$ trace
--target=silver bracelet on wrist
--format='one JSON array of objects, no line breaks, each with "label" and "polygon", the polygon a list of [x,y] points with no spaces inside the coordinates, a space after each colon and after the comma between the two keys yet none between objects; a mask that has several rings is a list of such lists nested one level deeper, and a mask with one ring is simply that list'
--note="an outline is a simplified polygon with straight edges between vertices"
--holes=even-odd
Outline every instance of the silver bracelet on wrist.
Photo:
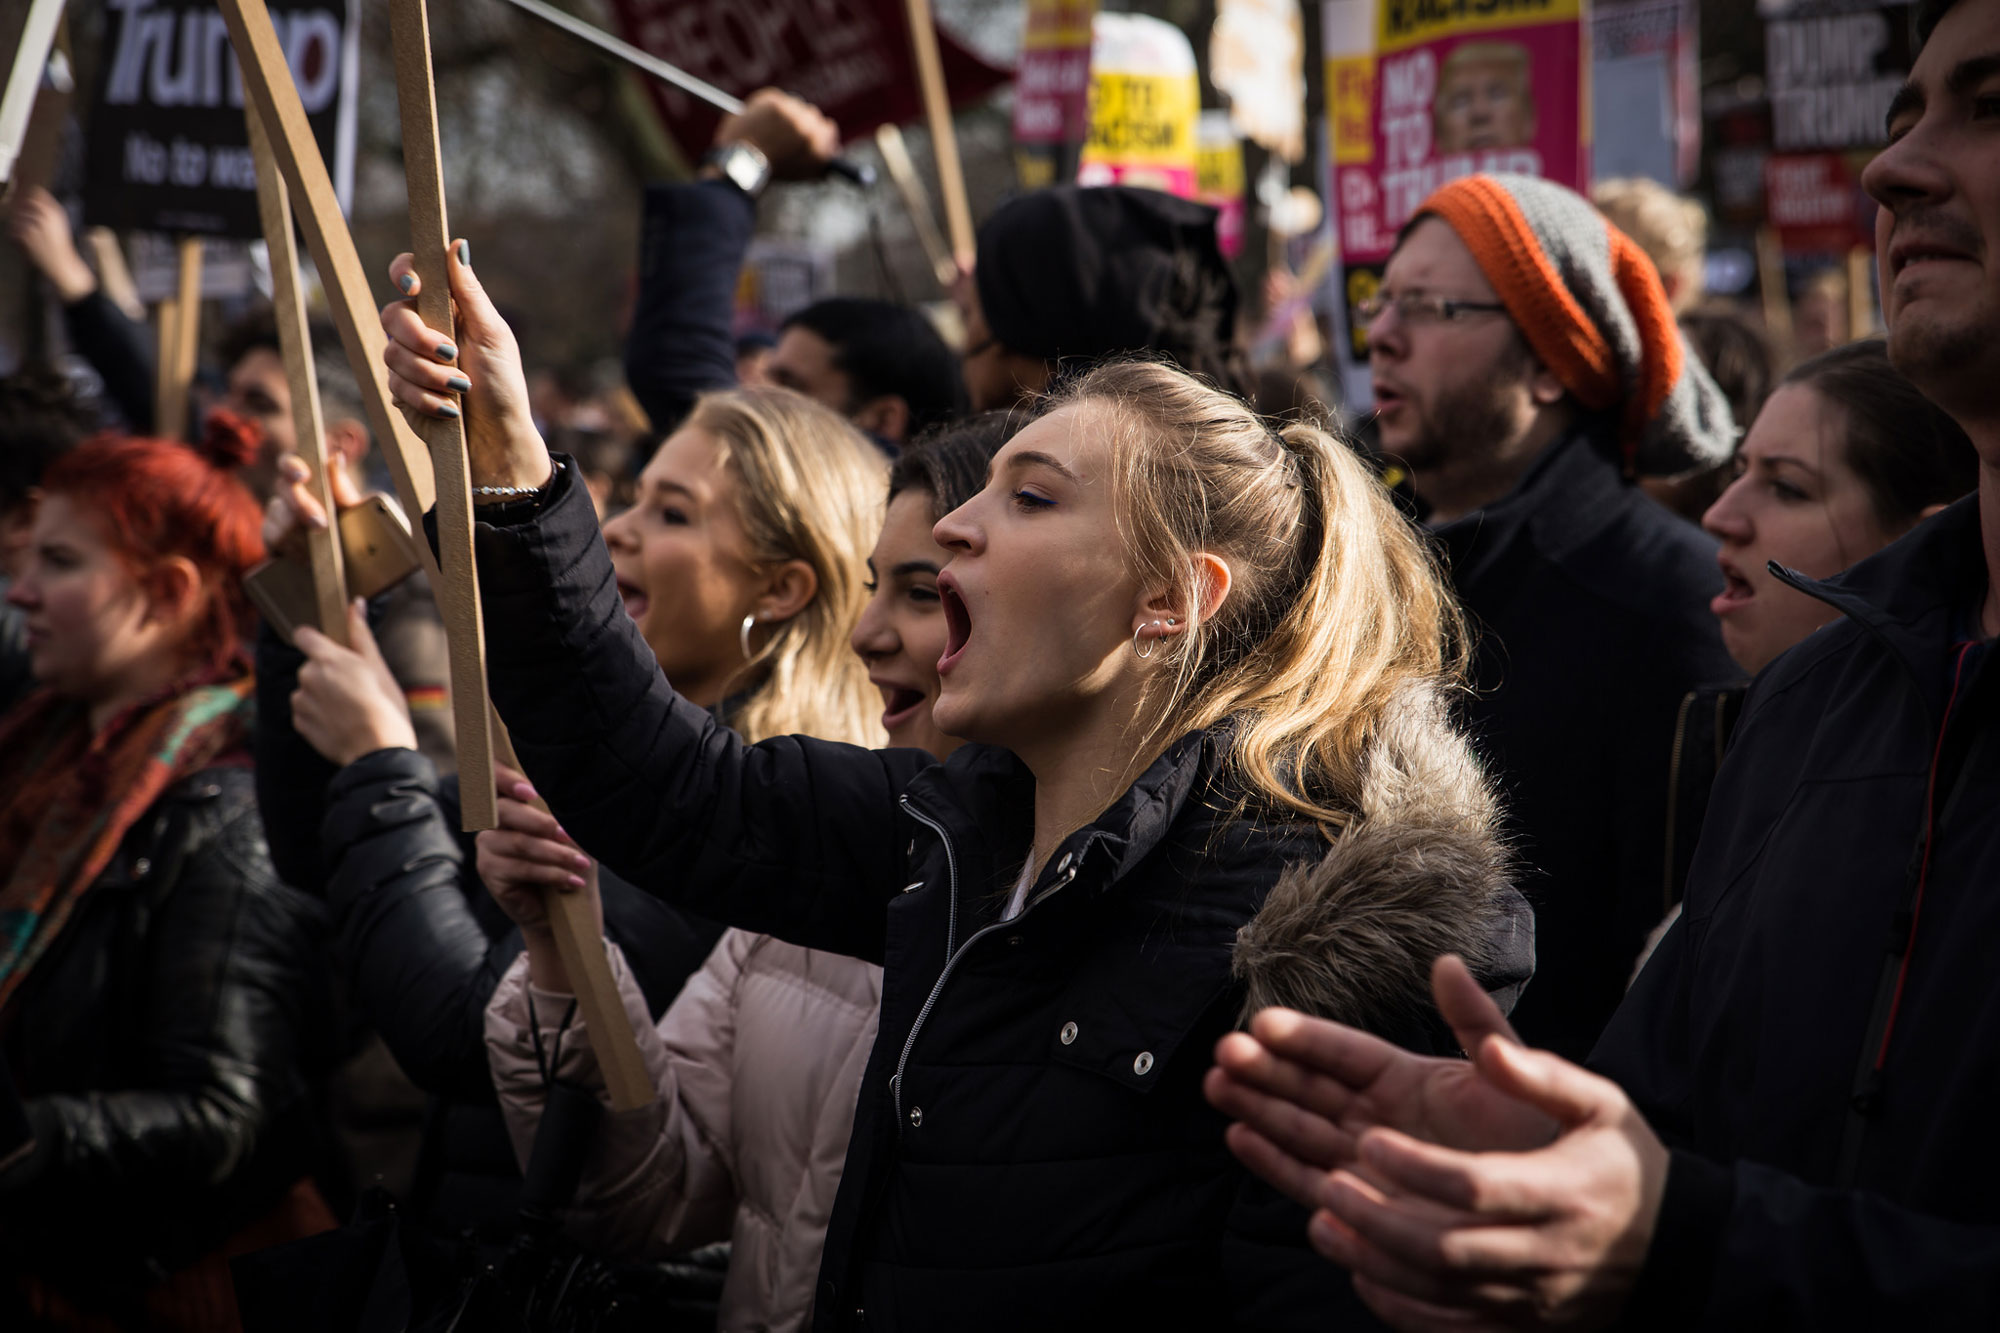
[{"label": "silver bracelet on wrist", "polygon": [[510,498],[520,498],[540,496],[546,492],[553,484],[561,470],[562,465],[560,460],[551,458],[551,473],[549,479],[539,487],[483,486],[471,486],[471,493],[476,496],[486,496]]}]

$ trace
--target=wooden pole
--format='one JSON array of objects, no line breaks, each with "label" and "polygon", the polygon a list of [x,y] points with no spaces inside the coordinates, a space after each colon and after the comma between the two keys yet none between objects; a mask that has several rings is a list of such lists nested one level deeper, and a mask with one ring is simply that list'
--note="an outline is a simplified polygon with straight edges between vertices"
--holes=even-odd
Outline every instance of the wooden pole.
[{"label": "wooden pole", "polygon": [[1863,339],[1871,335],[1874,330],[1873,272],[1875,257],[1873,248],[1865,246],[1851,247],[1847,259],[1848,299],[1848,337],[1850,341]]},{"label": "wooden pole", "polygon": [[179,328],[176,297],[170,295],[157,302],[153,311],[155,346],[154,422],[156,435],[162,438],[178,438],[183,427],[171,414],[174,409],[173,374],[177,359],[173,344]]},{"label": "wooden pole", "polygon": [[[583,893],[550,890],[544,896],[557,949],[590,1037],[613,1111],[624,1111],[647,1105],[655,1099],[656,1092],[619,996],[599,926]],[[499,762],[518,770],[522,768],[503,726],[495,717],[495,747]],[[594,890],[598,874],[594,860],[585,875]],[[537,801],[536,807],[546,812],[547,804]]]},{"label": "wooden pole", "polygon": [[319,629],[337,643],[348,647],[347,598],[338,520],[330,480],[331,463],[324,449],[324,428],[305,302],[300,286],[292,216],[286,189],[255,107],[246,108],[248,139],[255,167],[261,227],[267,246],[272,277],[274,316],[289,389],[297,452],[312,474],[311,484],[329,522],[325,527],[304,532]]},{"label": "wooden pole", "polygon": [[932,267],[934,278],[948,292],[957,280],[957,266],[938,229],[937,222],[921,180],[908,153],[900,127],[891,122],[877,128],[876,137],[878,149]]},{"label": "wooden pole", "polygon": [[946,84],[929,0],[905,0],[916,65],[932,139],[954,261],[969,268],[975,256],[975,240]]},{"label": "wooden pole", "polygon": [[[219,0],[242,73],[246,102],[257,111],[288,190],[289,200],[316,266],[362,397],[367,420],[384,455],[402,505],[413,524],[433,505],[434,487],[428,451],[399,411],[392,411],[382,354],[387,340],[380,326],[379,313],[264,0]],[[415,542],[435,589],[442,579],[427,541]]]},{"label": "wooden pole", "polygon": [[1781,244],[1774,228],[1765,225],[1757,231],[1756,246],[1766,335],[1780,351],[1782,362],[1788,366],[1794,358],[1794,341],[1790,302],[1787,291]]},{"label": "wooden pole", "polygon": [[[429,447],[435,484],[439,561],[443,578],[436,597],[446,626],[464,830],[468,832],[496,826],[492,744],[485,676],[483,626],[475,571],[471,483],[463,420],[407,411],[410,422]],[[390,13],[409,203],[413,263],[420,285],[416,308],[428,326],[455,339],[447,254],[450,241],[439,156],[426,0],[391,0]]]},{"label": "wooden pole", "polygon": [[177,281],[175,294],[159,303],[155,316],[157,349],[155,403],[155,432],[164,439],[186,439],[188,432],[189,390],[195,373],[198,348],[203,254],[201,238],[185,235],[177,240]]}]

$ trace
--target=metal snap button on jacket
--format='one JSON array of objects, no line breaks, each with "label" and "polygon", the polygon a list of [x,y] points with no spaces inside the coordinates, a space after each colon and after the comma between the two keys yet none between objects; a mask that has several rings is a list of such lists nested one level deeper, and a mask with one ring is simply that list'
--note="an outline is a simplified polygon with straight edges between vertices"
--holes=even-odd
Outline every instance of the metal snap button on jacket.
[{"label": "metal snap button on jacket", "polygon": [[1133,1070],[1136,1075],[1143,1076],[1149,1073],[1154,1064],[1154,1057],[1150,1051],[1142,1051],[1136,1057],[1133,1063]]},{"label": "metal snap button on jacket", "polygon": [[1073,1044],[1078,1034],[1078,1025],[1074,1022],[1066,1022],[1060,1032],[1060,1039],[1063,1045]]},{"label": "metal snap button on jacket", "polygon": [[923,1112],[921,1107],[913,1106],[909,1113],[909,1121],[912,1127],[920,1127],[923,1121]]}]

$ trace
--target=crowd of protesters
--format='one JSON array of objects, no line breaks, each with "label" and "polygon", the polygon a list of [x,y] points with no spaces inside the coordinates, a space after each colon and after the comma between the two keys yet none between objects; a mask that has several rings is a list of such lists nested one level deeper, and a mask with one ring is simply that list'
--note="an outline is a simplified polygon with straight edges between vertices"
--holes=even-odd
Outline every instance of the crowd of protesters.
[{"label": "crowd of protesters", "polygon": [[[250,319],[222,342],[216,393],[185,430],[153,419],[149,342],[101,292],[47,195],[24,191],[9,219],[103,387],[96,403],[42,369],[0,381],[0,1327],[65,1329],[1973,1328],[2000,1320],[2000,1161],[1981,1126],[2000,1071],[1983,1037],[2000,922],[1989,903],[2000,545],[1986,488],[2000,462],[2000,154],[1983,122],[2000,66],[2000,2],[1934,0],[1872,166],[1885,335],[1780,360],[1749,321],[1703,298],[1701,210],[1648,182],[1606,182],[1592,199],[1522,175],[1469,175],[1424,201],[1361,310],[1375,401],[1364,421],[1256,394],[1236,288],[1205,207],[1125,186],[1023,193],[990,215],[956,289],[960,347],[918,309],[853,297],[808,305],[759,345],[735,339],[731,313],[764,182],[817,176],[839,146],[832,122],[796,97],[758,93],[691,181],[648,189],[622,387],[527,368],[461,243],[446,255],[456,329],[425,327],[407,254],[381,317],[394,402],[466,424],[489,689],[521,765],[497,769],[498,828],[462,833],[442,619],[420,571],[354,601],[336,627],[253,611],[252,573],[371,506],[421,543],[426,519],[379,502],[387,471],[338,340],[314,334],[329,512],[302,457],[274,323]],[[596,921],[652,1099],[619,1107],[551,914],[561,894]]]}]

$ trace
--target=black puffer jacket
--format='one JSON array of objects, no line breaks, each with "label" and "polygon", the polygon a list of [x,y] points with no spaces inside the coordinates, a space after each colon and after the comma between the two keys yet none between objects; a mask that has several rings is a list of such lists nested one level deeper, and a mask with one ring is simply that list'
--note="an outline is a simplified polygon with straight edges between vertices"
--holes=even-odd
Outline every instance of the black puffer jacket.
[{"label": "black puffer jacket", "polygon": [[[433,1098],[417,1203],[430,1221],[448,1232],[512,1227],[518,1203],[519,1170],[499,1112],[488,1068],[483,1025],[485,1008],[500,978],[524,946],[519,930],[504,916],[476,874],[473,838],[460,831],[456,778],[440,779],[432,763],[415,750],[375,751],[338,770],[306,745],[291,725],[289,703],[301,658],[266,629],[258,645],[258,745],[260,794],[272,819],[272,850],[302,886],[323,894],[332,919],[338,976],[349,1004],[382,1038],[408,1078]],[[599,878],[608,936],[620,944],[655,1017],[664,1011],[719,938],[722,927],[688,916],[606,873]]]},{"label": "black puffer jacket", "polygon": [[192,1261],[271,1208],[313,1166],[318,1148],[310,1092],[330,1045],[322,912],[311,900],[279,883],[270,863],[247,768],[216,766],[175,784],[129,832],[111,865],[89,891],[7,1008],[3,1041],[36,1137],[32,1154],[0,1175],[0,1224],[12,1265],[24,1265],[105,1305]]},{"label": "black puffer jacket", "polygon": [[2000,1093],[2000,1007],[1996,1007],[1995,965],[2000,949],[2000,663],[1993,645],[1968,645],[1987,586],[1978,497],[1969,497],[1833,580],[1787,579],[1845,614],[1772,663],[1754,683],[1714,789],[1679,922],[1667,934],[1591,1057],[1595,1069],[1620,1083],[1675,1153],[1632,1323],[1667,1329],[1988,1329],[2000,1327],[2000,1138],[1992,1127]]},{"label": "black puffer jacket", "polygon": [[[745,929],[885,963],[883,1007],[825,1251],[815,1323],[821,1328],[1207,1328],[1272,1319],[1323,1328],[1325,1305],[1253,1308],[1270,1284],[1334,1283],[1338,1273],[1304,1249],[1300,1216],[1275,1213],[1223,1146],[1223,1124],[1198,1091],[1215,1041],[1237,1022],[1247,994],[1237,937],[1278,897],[1305,934],[1303,899],[1317,898],[1316,969],[1288,970],[1299,949],[1265,950],[1266,995],[1350,994],[1354,1015],[1421,1045],[1428,1036],[1424,970],[1439,945],[1483,955],[1496,982],[1520,983],[1533,965],[1517,898],[1494,870],[1484,786],[1473,802],[1381,846],[1384,873],[1340,878],[1312,895],[1302,875],[1275,891],[1281,872],[1327,851],[1314,829],[1224,815],[1235,803],[1218,778],[1225,737],[1215,732],[1183,737],[1093,824],[1064,840],[1014,921],[997,920],[1031,833],[1033,778],[1007,751],[968,745],[941,766],[916,751],[872,751],[785,736],[750,747],[673,693],[622,608],[586,494],[565,467],[544,510],[521,525],[479,529],[494,695],[536,784],[577,839],[634,882]],[[1454,758],[1416,771],[1476,774],[1469,752],[1425,707],[1423,735]],[[1448,846],[1464,881],[1438,885],[1422,867]],[[1379,976],[1342,975],[1341,961],[1380,958]],[[1277,1237],[1257,1232],[1271,1216],[1287,1217]],[[1368,1007],[1369,980],[1394,997]],[[1384,779],[1403,771],[1384,755]]]}]

